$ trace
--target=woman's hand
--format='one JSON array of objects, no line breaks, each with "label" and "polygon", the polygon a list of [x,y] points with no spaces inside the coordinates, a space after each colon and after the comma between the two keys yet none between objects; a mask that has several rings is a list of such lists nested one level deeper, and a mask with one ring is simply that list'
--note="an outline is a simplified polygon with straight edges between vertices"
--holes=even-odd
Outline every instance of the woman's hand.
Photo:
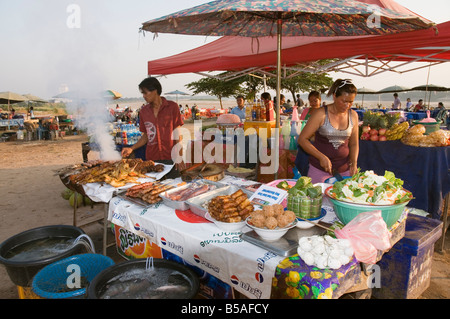
[{"label": "woman's hand", "polygon": [[324,171],[330,174],[330,175],[334,175],[332,173],[332,164],[330,160],[327,156],[324,155],[320,157],[320,164]]},{"label": "woman's hand", "polygon": [[121,152],[122,158],[128,158],[131,154],[133,151],[133,149],[131,148],[123,148]]},{"label": "woman's hand", "polygon": [[356,174],[357,172],[357,163],[349,163],[349,168],[350,176],[352,176]]}]

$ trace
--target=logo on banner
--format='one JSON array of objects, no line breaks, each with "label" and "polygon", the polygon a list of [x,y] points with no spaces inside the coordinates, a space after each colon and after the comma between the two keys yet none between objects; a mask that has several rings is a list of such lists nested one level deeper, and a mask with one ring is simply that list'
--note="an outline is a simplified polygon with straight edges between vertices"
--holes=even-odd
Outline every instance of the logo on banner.
[{"label": "logo on banner", "polygon": [[160,241],[163,246],[166,246],[174,250],[180,252],[178,253],[183,254],[184,250],[183,246],[179,245],[176,244],[176,243],[169,241],[168,241],[163,237],[161,237]]},{"label": "logo on banner", "polygon": [[201,258],[196,254],[194,254],[193,258],[196,263],[204,266],[209,269],[213,270],[214,272],[218,273],[220,272],[220,268],[212,264],[207,261],[206,261]]},{"label": "logo on banner", "polygon": [[256,273],[255,274],[255,278],[257,282],[262,283],[264,282],[264,278],[262,274],[258,272]]},{"label": "logo on banner", "polygon": [[249,283],[244,282],[240,280],[239,279],[237,276],[233,275],[230,278],[231,283],[250,293],[259,299],[260,299],[262,295],[262,291],[260,289],[252,287]]},{"label": "logo on banner", "polygon": [[134,226],[134,228],[137,232],[138,231],[140,230],[140,226],[137,222]]}]

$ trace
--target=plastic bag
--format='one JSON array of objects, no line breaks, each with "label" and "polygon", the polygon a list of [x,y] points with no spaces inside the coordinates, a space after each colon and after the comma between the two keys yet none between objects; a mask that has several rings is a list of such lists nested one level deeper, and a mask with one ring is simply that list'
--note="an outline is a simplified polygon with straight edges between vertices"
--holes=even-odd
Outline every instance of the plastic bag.
[{"label": "plastic bag", "polygon": [[369,264],[375,264],[377,256],[378,250],[386,250],[391,248],[390,240],[392,234],[388,231],[387,226],[382,217],[380,209],[375,211],[365,212],[358,215],[345,226],[341,229],[336,229],[335,232],[337,238],[344,239],[348,239],[351,243],[354,250],[356,259],[361,262]]}]

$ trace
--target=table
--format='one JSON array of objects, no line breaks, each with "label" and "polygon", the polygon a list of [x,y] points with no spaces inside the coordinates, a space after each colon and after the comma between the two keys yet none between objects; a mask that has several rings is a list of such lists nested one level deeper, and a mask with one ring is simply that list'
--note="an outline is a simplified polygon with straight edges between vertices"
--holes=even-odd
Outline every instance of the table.
[{"label": "table", "polygon": [[405,115],[408,120],[421,120],[427,117],[427,113],[425,112],[405,112]]},{"label": "table", "polygon": [[358,161],[358,166],[363,170],[372,170],[379,175],[384,175],[385,170],[392,171],[396,177],[404,180],[404,188],[412,192],[414,198],[408,205],[425,211],[431,214],[432,218],[440,219],[442,212],[443,200],[446,194],[450,192],[450,147],[416,147],[403,144],[401,141],[394,141],[376,142],[359,140],[360,146]]},{"label": "table", "polygon": [[[242,239],[239,232],[226,232],[219,229],[212,223],[190,212],[176,210],[160,203],[143,207],[119,196],[112,198],[109,204],[108,220],[115,225],[116,233],[121,232],[122,239],[117,243],[123,251],[128,250],[129,256],[136,258],[145,258],[149,257],[171,259],[199,269],[218,279],[223,285],[228,285],[247,298],[257,299],[262,298],[292,298],[297,299],[338,298],[363,280],[359,261],[354,259],[348,264],[336,270],[327,269],[323,270],[308,266],[295,254],[288,257],[280,256],[261,247],[256,246]],[[392,228],[392,245],[404,236],[404,220],[410,211],[406,209],[400,220]],[[293,229],[285,236],[299,237],[312,235],[325,232],[320,228],[314,227],[307,230]],[[327,211],[327,222],[337,219],[332,208],[324,203],[324,207]],[[136,250],[129,250],[132,243],[137,243],[140,247]],[[251,231],[251,228],[244,227],[243,232]],[[142,243],[148,241],[147,245]]]}]

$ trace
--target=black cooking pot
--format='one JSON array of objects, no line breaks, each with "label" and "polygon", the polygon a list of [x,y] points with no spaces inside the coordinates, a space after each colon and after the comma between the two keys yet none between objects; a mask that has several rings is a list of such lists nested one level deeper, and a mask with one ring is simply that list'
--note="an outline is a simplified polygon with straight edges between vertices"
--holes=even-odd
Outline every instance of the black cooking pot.
[{"label": "black cooking pot", "polygon": [[31,287],[32,280],[36,273],[44,267],[61,259],[74,255],[86,252],[84,245],[78,245],[47,258],[23,261],[15,261],[7,258],[9,252],[21,246],[34,241],[50,238],[60,238],[75,239],[80,235],[85,234],[83,230],[77,227],[65,225],[55,225],[53,226],[45,226],[25,231],[11,237],[0,244],[0,263],[4,265],[12,282],[18,286],[27,287]]},{"label": "black cooking pot", "polygon": [[99,299],[101,294],[105,289],[106,284],[115,277],[135,269],[145,269],[150,263],[154,267],[154,272],[160,269],[168,269],[180,272],[182,274],[189,280],[190,286],[188,294],[186,294],[185,299],[192,299],[197,295],[199,288],[199,279],[197,275],[193,270],[186,266],[169,260],[161,259],[153,259],[153,261],[149,263],[148,258],[136,259],[123,262],[114,265],[104,270],[95,277],[90,283],[88,289],[88,299]]}]

